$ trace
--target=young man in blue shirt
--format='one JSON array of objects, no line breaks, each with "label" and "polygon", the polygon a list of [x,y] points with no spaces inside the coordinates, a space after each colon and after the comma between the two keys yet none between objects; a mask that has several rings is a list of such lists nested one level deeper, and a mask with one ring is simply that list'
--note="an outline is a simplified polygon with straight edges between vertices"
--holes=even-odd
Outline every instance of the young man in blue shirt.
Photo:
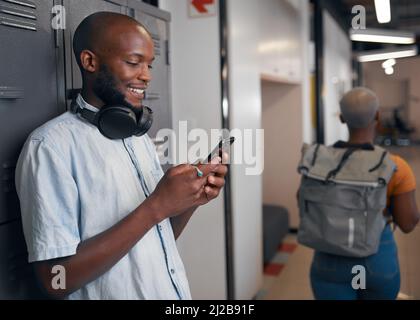
[{"label": "young man in blue shirt", "polygon": [[[217,158],[212,164],[195,166],[187,164],[174,167],[163,174],[153,144],[147,135],[134,135],[118,139],[109,139],[86,114],[94,117],[103,108],[120,105],[142,116],[144,92],[151,80],[150,69],[154,59],[154,43],[146,29],[134,19],[124,15],[106,12],[100,12],[87,17],[79,26],[75,33],[73,47],[83,78],[83,90],[76,100],[78,113],[67,112],[34,131],[27,140],[18,161],[16,183],[21,205],[22,221],[29,254],[29,262],[34,262],[35,270],[44,289],[52,298],[87,299],[191,299],[190,291],[183,264],[177,250],[175,240],[181,233],[196,208],[217,197],[223,185],[227,167]],[[65,269],[65,288],[55,288],[52,281],[55,275],[51,270],[57,264]]]}]

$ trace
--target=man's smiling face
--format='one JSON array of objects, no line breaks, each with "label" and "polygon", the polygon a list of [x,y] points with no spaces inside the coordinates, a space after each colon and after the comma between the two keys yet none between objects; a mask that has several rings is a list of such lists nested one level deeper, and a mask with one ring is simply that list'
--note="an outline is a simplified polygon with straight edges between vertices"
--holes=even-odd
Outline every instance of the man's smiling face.
[{"label": "man's smiling face", "polygon": [[151,79],[151,66],[154,59],[154,44],[149,34],[140,26],[136,26],[132,24],[126,25],[122,24],[111,28],[109,33],[106,38],[107,42],[104,43],[98,55],[100,59],[100,66],[96,73],[96,77],[93,87],[94,93],[107,105],[120,104],[132,106],[135,108],[141,108],[144,97],[144,93]]}]

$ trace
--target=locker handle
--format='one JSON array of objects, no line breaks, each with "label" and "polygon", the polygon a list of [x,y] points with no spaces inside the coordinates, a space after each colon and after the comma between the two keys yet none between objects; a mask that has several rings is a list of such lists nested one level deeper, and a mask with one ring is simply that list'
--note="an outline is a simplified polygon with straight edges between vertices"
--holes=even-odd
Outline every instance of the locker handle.
[{"label": "locker handle", "polygon": [[163,138],[155,138],[151,140],[153,141],[152,142],[157,146],[162,145],[164,143],[165,143],[166,140]]},{"label": "locker handle", "polygon": [[0,99],[23,99],[24,97],[24,90],[23,88],[13,87],[1,87],[0,85]]},{"label": "locker handle", "polygon": [[144,100],[159,100],[160,96],[159,93],[154,93],[152,92],[150,93],[146,91],[145,95]]}]

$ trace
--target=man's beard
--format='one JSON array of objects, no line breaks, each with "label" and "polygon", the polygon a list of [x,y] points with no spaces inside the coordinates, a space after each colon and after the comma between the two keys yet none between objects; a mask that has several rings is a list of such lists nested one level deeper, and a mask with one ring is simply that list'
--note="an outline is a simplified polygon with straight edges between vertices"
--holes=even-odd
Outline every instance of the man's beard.
[{"label": "man's beard", "polygon": [[96,96],[102,100],[105,104],[105,108],[108,106],[114,106],[116,105],[125,106],[135,111],[137,110],[133,105],[126,101],[125,97],[117,88],[115,78],[112,74],[108,69],[106,65],[102,64],[99,71],[98,76],[94,81],[93,90]]}]

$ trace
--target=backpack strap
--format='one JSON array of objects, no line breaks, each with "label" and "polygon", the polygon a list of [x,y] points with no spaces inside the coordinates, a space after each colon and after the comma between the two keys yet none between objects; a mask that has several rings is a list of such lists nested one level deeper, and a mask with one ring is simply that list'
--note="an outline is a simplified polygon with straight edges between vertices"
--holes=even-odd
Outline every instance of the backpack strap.
[{"label": "backpack strap", "polygon": [[379,163],[369,170],[369,172],[372,172],[378,169],[379,169],[383,162],[388,152],[386,151],[385,150],[382,154],[381,158],[380,159]]},{"label": "backpack strap", "polygon": [[350,148],[346,150],[341,159],[337,167],[329,172],[325,180],[326,181],[330,180],[333,177],[337,175],[349,158],[358,148]]}]

